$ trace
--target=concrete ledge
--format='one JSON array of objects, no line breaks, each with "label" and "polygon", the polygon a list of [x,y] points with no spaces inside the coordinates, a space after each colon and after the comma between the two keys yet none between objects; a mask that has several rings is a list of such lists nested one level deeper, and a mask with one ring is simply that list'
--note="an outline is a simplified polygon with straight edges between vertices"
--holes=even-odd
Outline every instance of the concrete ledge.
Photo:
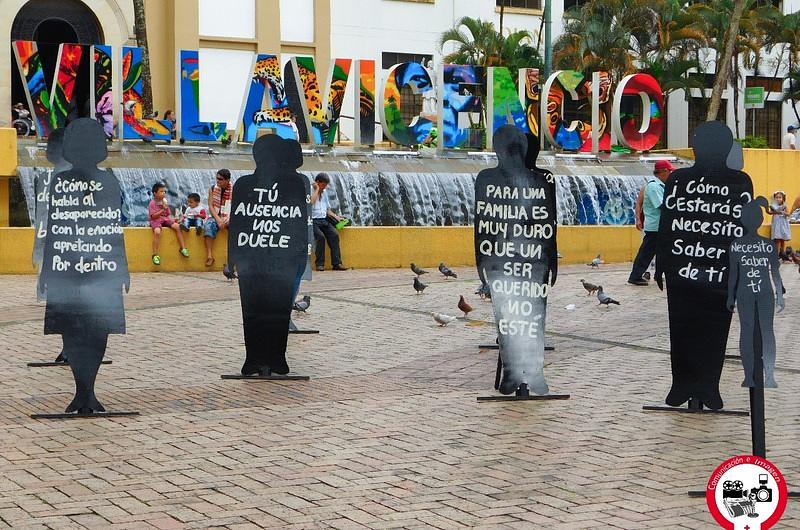
[{"label": "concrete ledge", "polygon": [[[340,232],[343,257],[345,265],[356,268],[407,268],[412,261],[422,267],[434,268],[442,261],[451,266],[471,266],[475,264],[473,246],[473,227],[348,227]],[[179,255],[177,240],[172,232],[162,235],[160,251],[162,265],[158,268],[151,263],[151,249],[152,233],[149,228],[126,228],[125,239],[129,270],[133,272],[195,272],[221,269],[226,260],[227,252],[225,237],[218,237],[214,245],[215,265],[210,269],[205,267],[205,250],[203,240],[192,231],[184,234],[191,257],[187,259]],[[599,253],[607,263],[632,261],[641,241],[641,234],[632,226],[564,226],[558,228],[558,242],[563,264],[587,263]],[[32,228],[0,228],[0,274],[35,274],[31,260],[34,232]],[[800,225],[792,225],[794,240],[800,240]],[[769,238],[769,227],[765,226],[760,232]]]}]

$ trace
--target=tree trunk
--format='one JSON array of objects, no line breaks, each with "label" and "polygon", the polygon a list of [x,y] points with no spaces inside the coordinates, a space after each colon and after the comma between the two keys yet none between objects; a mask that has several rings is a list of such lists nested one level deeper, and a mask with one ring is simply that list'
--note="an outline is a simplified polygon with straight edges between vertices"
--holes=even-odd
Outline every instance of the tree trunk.
[{"label": "tree trunk", "polygon": [[145,6],[145,0],[133,0],[134,12],[135,30],[137,45],[142,51],[142,73],[143,91],[142,95],[143,113],[146,117],[153,113],[153,106],[151,76],[149,57],[149,51],[147,37]]},{"label": "tree trunk", "polygon": [[[739,131],[740,120],[738,103],[739,99],[738,84],[739,80],[738,59],[739,54],[736,52],[733,57],[731,67],[731,78],[733,89],[733,102],[735,125],[734,137],[738,140],[740,136]],[[745,120],[746,118],[746,112],[745,114]]]},{"label": "tree trunk", "polygon": [[723,91],[727,84],[730,73],[730,64],[739,30],[740,22],[744,7],[744,0],[735,0],[734,7],[728,30],[726,34],[724,48],[722,57],[716,56],[717,73],[713,88],[706,118],[706,121],[713,121],[717,119]]},{"label": "tree trunk", "polygon": [[501,1],[500,9],[499,28],[499,33],[501,37],[503,35],[504,17],[504,12],[506,0]]}]

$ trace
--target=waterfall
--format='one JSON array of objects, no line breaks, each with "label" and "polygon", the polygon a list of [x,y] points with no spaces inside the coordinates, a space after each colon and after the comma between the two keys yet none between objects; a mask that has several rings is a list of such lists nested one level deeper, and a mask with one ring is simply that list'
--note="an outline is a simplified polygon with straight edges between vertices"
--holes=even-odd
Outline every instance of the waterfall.
[{"label": "waterfall", "polygon": [[[349,171],[327,171],[332,181],[329,190],[332,209],[351,220],[354,226],[456,226],[471,225],[474,217],[474,183],[476,175],[472,173],[424,173],[379,171],[361,172],[355,166]],[[632,224],[634,220],[634,206],[639,189],[646,181],[646,175],[571,175],[556,175],[558,222],[563,225]],[[123,198],[123,222],[132,226],[147,226],[147,206],[152,196],[151,189],[155,182],[164,180],[168,189],[168,200],[173,208],[185,205],[188,193],[195,192],[201,195],[203,205],[207,202],[208,190],[214,182],[214,170],[138,168],[109,168],[120,181]],[[38,169],[30,167],[19,167],[19,175],[26,198],[29,214],[33,219],[33,180]],[[232,170],[233,181],[250,170]],[[316,172],[301,172],[311,181]],[[575,166],[576,173],[590,168]]]}]

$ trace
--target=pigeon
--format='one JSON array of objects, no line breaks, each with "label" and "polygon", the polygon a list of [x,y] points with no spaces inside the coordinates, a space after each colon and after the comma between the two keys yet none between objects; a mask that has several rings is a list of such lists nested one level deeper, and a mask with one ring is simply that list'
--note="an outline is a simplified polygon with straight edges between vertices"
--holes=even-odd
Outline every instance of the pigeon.
[{"label": "pigeon", "polygon": [[438,269],[445,277],[446,280],[450,277],[457,278],[457,274],[451,270],[442,262],[438,267]]},{"label": "pigeon", "polygon": [[468,314],[473,311],[473,307],[465,300],[463,295],[461,295],[458,304],[458,309],[464,313],[464,318],[468,320]]},{"label": "pigeon", "polygon": [[597,298],[599,301],[599,305],[604,305],[608,306],[611,304],[620,305],[620,303],[604,293],[602,286],[598,286],[597,291]]},{"label": "pigeon", "polygon": [[434,320],[442,327],[443,327],[450,323],[455,321],[457,319],[455,316],[451,316],[439,313],[433,312],[431,314]]},{"label": "pigeon", "polygon": [[475,292],[482,300],[491,300],[491,292],[488,283],[482,283]]},{"label": "pigeon", "polygon": [[598,286],[594,284],[586,282],[583,278],[580,281],[587,292],[587,296],[589,296],[593,294],[598,291]]},{"label": "pigeon", "polygon": [[411,270],[418,276],[428,273],[428,271],[422,269],[417,266],[412,262],[410,265]]},{"label": "pigeon", "polygon": [[419,280],[419,276],[414,278],[413,286],[417,294],[422,294],[424,290],[428,285],[424,283]]},{"label": "pigeon", "polygon": [[233,279],[237,279],[238,277],[235,271],[233,271],[229,268],[227,264],[224,264],[223,269],[223,274],[229,281],[230,283]]},{"label": "pigeon", "polygon": [[296,311],[305,313],[310,306],[311,298],[309,295],[304,295],[301,300],[294,302],[292,309]]},{"label": "pigeon", "polygon": [[586,265],[596,268],[602,263],[601,256],[599,253],[591,262]]}]

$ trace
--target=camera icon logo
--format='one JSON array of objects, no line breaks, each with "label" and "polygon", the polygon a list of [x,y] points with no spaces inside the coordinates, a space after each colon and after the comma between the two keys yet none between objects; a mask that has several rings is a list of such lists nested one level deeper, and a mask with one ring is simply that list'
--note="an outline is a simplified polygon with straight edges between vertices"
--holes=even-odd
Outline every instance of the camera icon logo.
[{"label": "camera icon logo", "polygon": [[712,515],[722,528],[733,530],[750,530],[769,529],[780,519],[786,507],[788,495],[786,484],[780,471],[766,459],[750,455],[742,455],[728,460],[719,466],[710,477],[706,491],[707,504]]}]

